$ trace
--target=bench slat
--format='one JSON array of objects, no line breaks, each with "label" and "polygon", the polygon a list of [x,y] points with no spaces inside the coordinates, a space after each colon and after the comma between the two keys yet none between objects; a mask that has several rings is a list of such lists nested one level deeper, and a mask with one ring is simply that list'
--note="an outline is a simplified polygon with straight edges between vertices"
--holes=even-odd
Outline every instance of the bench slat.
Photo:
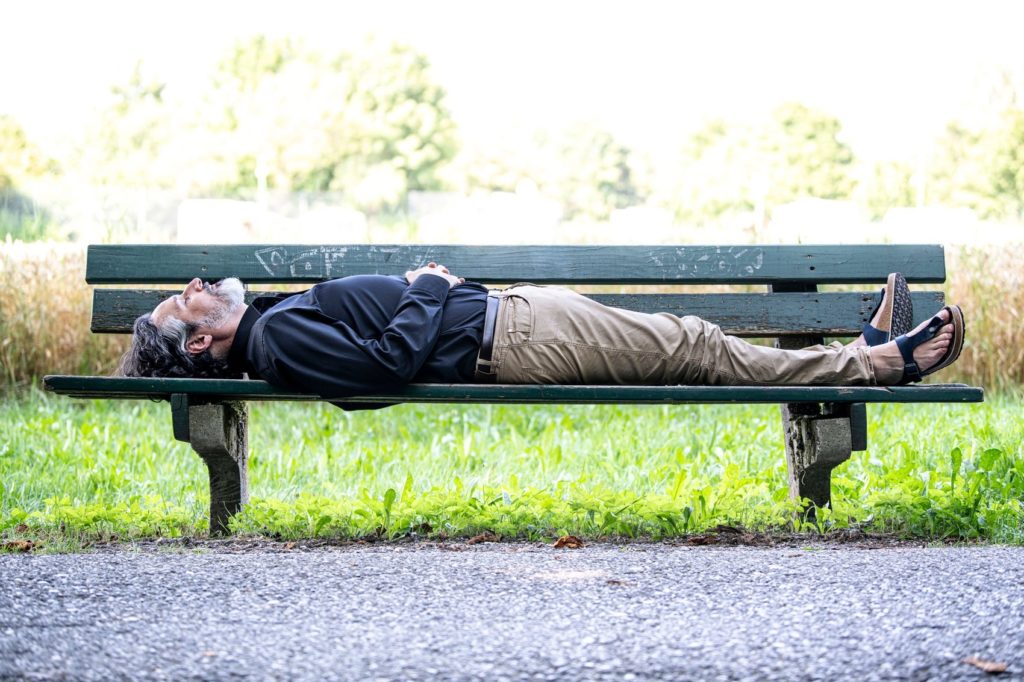
[{"label": "bench slat", "polygon": [[[678,315],[697,315],[722,326],[727,333],[749,337],[772,337],[812,333],[830,336],[844,336],[857,335],[879,299],[879,293],[745,294],[592,294],[588,296],[605,304],[642,312],[668,312]],[[94,293],[92,331],[99,333],[129,333],[136,317],[152,310],[156,304],[178,291],[158,290],[97,289]],[[916,316],[920,323],[944,304],[942,292],[914,292],[912,296]],[[248,302],[263,292],[247,292]]]},{"label": "bench slat", "polygon": [[889,272],[899,271],[911,282],[941,282],[945,280],[944,254],[942,245],[603,246],[379,245],[346,245],[91,245],[88,252],[87,281],[93,284],[149,283],[183,283],[196,276],[206,279],[236,276],[249,283],[315,282],[355,274],[398,274],[432,261],[442,263],[461,276],[484,283],[516,282],[594,284],[728,283],[769,284],[788,280],[821,283],[883,283]]},{"label": "bench slat", "polygon": [[[984,394],[981,388],[957,384],[930,384],[898,387],[794,386],[627,386],[531,385],[417,384],[373,395],[344,399],[355,403],[407,402],[465,403],[566,403],[589,404],[612,403],[797,403],[840,402],[844,403],[873,402],[925,403],[938,402],[982,402]],[[129,378],[112,377],[46,376],[43,381],[47,390],[60,394],[82,398],[167,399],[173,394],[187,394],[208,400],[289,401],[321,401],[316,395],[294,394],[278,390],[263,381]]]}]

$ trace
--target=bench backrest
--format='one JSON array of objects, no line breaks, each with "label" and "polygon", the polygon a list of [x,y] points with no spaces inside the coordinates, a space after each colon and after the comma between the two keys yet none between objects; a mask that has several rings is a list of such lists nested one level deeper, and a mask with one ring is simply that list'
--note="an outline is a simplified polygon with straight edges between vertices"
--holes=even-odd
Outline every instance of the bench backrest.
[{"label": "bench backrest", "polygon": [[[175,285],[179,288],[99,288],[94,292],[92,331],[106,333],[129,333],[134,320],[196,276],[210,280],[235,275],[248,284],[311,284],[328,279],[357,274],[399,274],[434,260],[465,279],[496,285],[527,281],[540,284],[658,286],[658,293],[591,294],[604,303],[640,311],[699,315],[722,326],[728,333],[758,337],[795,336],[856,336],[879,298],[878,289],[891,271],[901,272],[910,283],[939,283],[945,280],[944,252],[941,245],[721,246],[602,246],[360,245],[98,245],[89,247],[86,280],[93,285]],[[661,290],[678,285],[738,285],[768,285],[768,292],[748,294],[665,293]],[[942,292],[918,292],[913,295],[918,319],[923,319],[941,305]],[[863,292],[817,292],[819,284],[872,285]],[[252,286],[248,298],[261,294]]]}]

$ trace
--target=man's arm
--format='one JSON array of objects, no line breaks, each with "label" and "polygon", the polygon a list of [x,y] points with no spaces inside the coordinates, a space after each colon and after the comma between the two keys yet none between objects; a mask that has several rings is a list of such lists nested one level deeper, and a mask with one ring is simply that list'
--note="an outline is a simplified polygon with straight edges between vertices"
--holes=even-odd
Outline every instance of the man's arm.
[{"label": "man's arm", "polygon": [[405,274],[410,284],[402,294],[392,319],[378,338],[364,339],[347,324],[326,316],[319,309],[296,307],[275,313],[267,321],[260,339],[262,347],[257,349],[270,375],[264,378],[294,390],[318,394],[326,398],[338,398],[369,393],[406,384],[417,374],[433,349],[440,331],[444,305],[449,289],[463,282],[441,266],[431,264]]}]

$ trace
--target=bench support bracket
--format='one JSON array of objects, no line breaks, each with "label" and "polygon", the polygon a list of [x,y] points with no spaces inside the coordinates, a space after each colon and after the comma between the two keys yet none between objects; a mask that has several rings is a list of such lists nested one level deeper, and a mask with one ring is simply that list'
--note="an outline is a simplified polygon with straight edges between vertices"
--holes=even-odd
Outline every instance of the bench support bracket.
[{"label": "bench support bracket", "polygon": [[849,417],[831,417],[820,415],[794,415],[790,406],[783,406],[784,414],[789,412],[785,422],[786,434],[786,444],[790,494],[795,500],[808,499],[817,507],[831,506],[831,472],[838,465],[850,458],[852,450],[852,439]]},{"label": "bench support bracket", "polygon": [[[781,405],[789,479],[790,497],[795,500],[809,500],[812,506],[804,510],[808,518],[813,518],[814,507],[831,507],[831,471],[839,464],[850,458],[853,449],[866,449],[866,422],[863,404],[854,405],[826,404],[823,409],[817,404],[794,403]],[[791,336],[776,339],[776,347],[787,349],[798,349],[824,343],[824,339],[821,335]],[[797,282],[784,282],[769,286],[772,292],[817,292],[817,285]]]},{"label": "bench support bracket", "polygon": [[210,534],[215,535],[227,534],[229,518],[237,513],[248,500],[247,441],[247,408],[245,402],[232,402],[197,404],[190,402],[188,395],[174,395],[171,399],[175,438],[188,442],[208,466],[210,487]]}]

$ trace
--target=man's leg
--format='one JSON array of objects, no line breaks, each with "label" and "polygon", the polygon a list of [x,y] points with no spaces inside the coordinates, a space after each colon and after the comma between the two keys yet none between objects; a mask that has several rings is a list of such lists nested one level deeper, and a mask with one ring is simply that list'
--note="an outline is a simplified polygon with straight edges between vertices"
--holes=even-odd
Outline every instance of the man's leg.
[{"label": "man's leg", "polygon": [[679,384],[704,385],[747,384],[876,384],[869,350],[865,347],[821,346],[800,350],[784,350],[750,344],[742,339],[724,334],[719,327],[695,316],[678,317],[667,313],[645,314],[603,306],[566,288],[522,286],[505,290],[495,332],[494,361],[499,383]]}]

